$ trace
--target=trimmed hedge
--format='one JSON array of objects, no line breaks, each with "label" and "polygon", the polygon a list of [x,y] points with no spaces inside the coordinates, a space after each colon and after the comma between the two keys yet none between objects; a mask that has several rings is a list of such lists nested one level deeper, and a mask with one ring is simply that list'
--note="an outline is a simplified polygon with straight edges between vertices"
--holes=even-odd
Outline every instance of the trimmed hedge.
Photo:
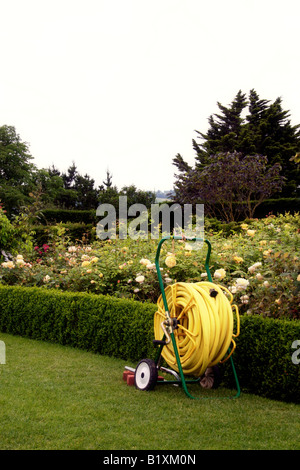
[{"label": "trimmed hedge", "polygon": [[[100,218],[96,216],[96,207],[95,209],[85,210],[50,209],[43,209],[42,214],[41,223],[51,224],[60,223],[79,223],[96,225]],[[263,218],[271,212],[275,215],[281,213],[289,212],[291,213],[300,212],[300,198],[279,198],[277,199],[268,199],[262,202],[257,208],[253,217]],[[172,205],[174,201],[165,201],[165,204]],[[197,203],[201,204],[201,200]]]},{"label": "trimmed hedge", "polygon": [[38,287],[0,286],[0,331],[35,339],[44,340],[87,350],[101,354],[132,360],[149,355],[149,351],[153,336],[153,317],[155,309],[155,304],[144,304],[131,300],[125,300],[107,296],[82,293],[73,293],[50,290],[46,290]]},{"label": "trimmed hedge", "polygon": [[41,223],[45,223],[44,222],[53,224],[62,222],[63,223],[78,223],[91,224],[95,225],[97,220],[96,213],[96,209],[86,210],[78,210],[56,209],[43,209],[42,214]]},{"label": "trimmed hedge", "polygon": [[[73,293],[16,286],[0,286],[0,331],[36,339],[54,342],[136,362],[143,358],[154,357],[156,351],[152,343],[154,335],[153,318],[157,305],[107,296],[82,293]],[[234,353],[234,362],[242,391],[246,391],[270,398],[300,403],[300,364],[292,364],[292,343],[296,340],[300,340],[300,321],[292,320],[267,319],[257,316],[241,316],[241,332],[236,342],[238,347]],[[233,373],[229,373],[230,361],[225,363],[224,383],[228,386],[232,386]]]},{"label": "trimmed hedge", "polygon": [[[268,199],[262,202],[255,210],[253,218],[263,218],[267,216],[271,213],[274,215],[283,214],[287,212],[294,214],[300,211],[300,197],[294,198],[288,198]],[[215,212],[220,215],[216,218],[220,221],[222,221],[222,217],[221,215],[223,212],[222,206],[215,202],[214,206],[216,210]],[[205,209],[205,201],[200,200],[195,202],[194,207],[196,203],[199,204],[204,204],[204,211],[205,217],[213,217],[211,213],[211,216]],[[233,208],[247,203],[237,201],[233,203]],[[244,220],[245,216],[243,214],[237,218],[235,222],[240,222]],[[165,202],[170,206],[175,202],[172,201]],[[226,223],[226,218],[224,218],[223,222]],[[251,201],[254,205],[256,201]]]},{"label": "trimmed hedge", "polygon": [[237,347],[234,356],[234,362],[239,380],[243,390],[266,397],[279,400],[300,403],[300,364],[294,364],[292,361],[292,356],[295,351],[292,347],[293,342],[300,339],[300,320],[295,320],[264,318],[254,315],[251,316],[245,315],[241,317],[241,331],[239,336],[236,340]]},{"label": "trimmed hedge", "polygon": [[264,217],[270,213],[275,214],[273,215],[284,214],[285,212],[289,212],[293,214],[300,211],[300,198],[280,198],[276,199],[270,199],[266,200],[260,205],[256,208],[254,216],[260,218]]}]

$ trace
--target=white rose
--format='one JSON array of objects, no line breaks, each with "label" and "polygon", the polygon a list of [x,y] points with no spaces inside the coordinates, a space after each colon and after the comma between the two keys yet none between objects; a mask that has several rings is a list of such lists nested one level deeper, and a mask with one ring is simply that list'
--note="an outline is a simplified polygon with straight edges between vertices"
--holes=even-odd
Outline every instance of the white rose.
[{"label": "white rose", "polygon": [[248,304],[249,300],[249,296],[247,295],[242,295],[240,299],[243,304]]},{"label": "white rose", "polygon": [[149,269],[154,269],[156,267],[155,263],[150,263],[146,265],[146,268]]},{"label": "white rose", "polygon": [[143,258],[140,260],[140,264],[142,264],[146,266],[149,264],[151,264],[150,260]]},{"label": "white rose", "polygon": [[176,260],[174,256],[167,256],[166,261],[165,259],[165,264],[170,268],[174,267],[176,264]]},{"label": "white rose", "polygon": [[241,290],[246,289],[249,285],[249,281],[243,278],[239,278],[237,279],[236,279],[235,283],[237,290]]},{"label": "white rose", "polygon": [[217,270],[216,270],[214,274],[214,276],[217,280],[218,279],[222,280],[226,275],[226,271],[222,268]]},{"label": "white rose", "polygon": [[248,270],[251,274],[252,273],[256,270],[256,268],[261,266],[263,264],[260,262],[256,262],[258,263],[255,263],[251,266],[248,268]]}]

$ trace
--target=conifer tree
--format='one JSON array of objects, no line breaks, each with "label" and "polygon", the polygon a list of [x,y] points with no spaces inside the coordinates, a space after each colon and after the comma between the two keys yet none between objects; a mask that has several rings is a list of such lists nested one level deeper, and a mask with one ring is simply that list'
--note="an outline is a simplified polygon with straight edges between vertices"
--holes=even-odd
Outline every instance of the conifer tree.
[{"label": "conifer tree", "polygon": [[[300,150],[300,125],[291,126],[289,111],[283,110],[281,97],[277,98],[273,103],[265,99],[261,99],[256,91],[252,88],[247,99],[245,94],[239,91],[229,106],[224,106],[219,102],[217,103],[220,113],[212,115],[208,118],[209,127],[206,133],[196,131],[197,139],[192,139],[193,147],[196,153],[195,160],[195,168],[201,171],[210,163],[210,157],[219,153],[230,152],[239,152],[242,156],[259,155],[267,157],[268,166],[271,167],[277,163],[281,165],[281,174],[286,178],[281,193],[277,192],[276,197],[300,197],[300,170],[290,158]],[[177,156],[172,160],[179,172],[175,186],[178,191],[181,175],[185,174],[189,169],[182,156]]]}]

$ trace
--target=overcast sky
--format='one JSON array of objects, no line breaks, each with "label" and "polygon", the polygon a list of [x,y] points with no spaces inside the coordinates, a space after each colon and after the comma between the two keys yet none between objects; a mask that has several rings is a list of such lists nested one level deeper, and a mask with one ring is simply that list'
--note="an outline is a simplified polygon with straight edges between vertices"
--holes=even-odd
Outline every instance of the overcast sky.
[{"label": "overcast sky", "polygon": [[300,4],[299,0],[158,0],[0,0],[0,39],[1,43],[0,68],[0,125],[13,125],[23,141],[30,143],[30,151],[38,168],[47,168],[52,165],[65,172],[74,160],[80,174],[88,174],[98,185],[102,183],[108,168],[113,177],[113,183],[119,188],[132,184],[144,190],[167,190],[172,188],[175,168],[171,161],[178,152],[192,165],[195,156],[191,140],[196,137],[195,129],[206,133],[209,115],[218,112],[217,101],[228,106],[240,89],[247,94],[253,87],[261,98],[273,101],[281,95],[283,108],[290,111],[292,124],[300,124],[300,94],[299,90],[300,64],[299,31]]}]

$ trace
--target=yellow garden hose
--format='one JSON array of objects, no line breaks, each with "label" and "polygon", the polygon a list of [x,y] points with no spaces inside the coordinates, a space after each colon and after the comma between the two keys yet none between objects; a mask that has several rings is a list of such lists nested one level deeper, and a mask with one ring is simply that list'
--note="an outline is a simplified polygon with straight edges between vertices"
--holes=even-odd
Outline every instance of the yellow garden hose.
[{"label": "yellow garden hose", "polygon": [[[233,339],[239,335],[240,326],[238,309],[236,305],[232,305],[233,296],[225,287],[217,285],[211,282],[205,282],[191,283],[179,282],[169,286],[164,290],[169,310],[169,317],[178,319],[178,327],[173,331],[183,373],[197,377],[203,375],[206,369],[228,359],[237,345]],[[166,318],[166,314],[162,294],[157,301],[158,309],[154,317],[154,332],[156,340],[161,340],[164,334],[161,324]],[[172,342],[170,342],[163,347],[162,355],[168,365],[178,372],[178,366]],[[234,322],[233,310],[235,310],[237,323],[236,327],[237,331],[233,334]],[[232,342],[230,353],[228,352]]]}]

